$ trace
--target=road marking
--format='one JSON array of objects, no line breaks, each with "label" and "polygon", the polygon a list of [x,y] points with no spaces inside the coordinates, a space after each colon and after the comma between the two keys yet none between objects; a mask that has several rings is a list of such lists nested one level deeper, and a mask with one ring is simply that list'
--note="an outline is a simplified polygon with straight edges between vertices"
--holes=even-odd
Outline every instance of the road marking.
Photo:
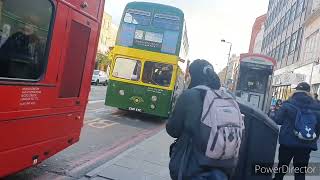
[{"label": "road marking", "polygon": [[114,111],[110,109],[102,108],[97,108],[99,109],[95,109],[87,110],[87,112],[92,112],[97,113],[104,112],[108,112],[113,113]]},{"label": "road marking", "polygon": [[89,124],[87,123],[98,121],[102,119],[100,118],[96,118],[92,120],[86,120],[85,119],[84,124]]},{"label": "road marking", "polygon": [[93,101],[89,101],[88,104],[93,104],[103,102],[105,102],[105,100],[95,100]]},{"label": "road marking", "polygon": [[96,119],[85,121],[84,120],[84,124],[88,124],[88,126],[95,128],[102,129],[110,127],[116,125],[120,124],[113,121],[108,120],[99,118],[96,118]]}]

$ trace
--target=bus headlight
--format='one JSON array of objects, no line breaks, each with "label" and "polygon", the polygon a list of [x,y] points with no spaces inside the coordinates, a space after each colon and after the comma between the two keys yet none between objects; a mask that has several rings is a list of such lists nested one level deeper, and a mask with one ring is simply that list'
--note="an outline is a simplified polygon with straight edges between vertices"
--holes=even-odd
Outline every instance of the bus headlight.
[{"label": "bus headlight", "polygon": [[153,111],[156,107],[154,104],[151,104],[150,107]]},{"label": "bus headlight", "polygon": [[126,95],[125,94],[124,90],[119,90],[119,94],[122,96]]},{"label": "bus headlight", "polygon": [[151,99],[154,103],[155,102],[157,101],[157,96],[152,96]]}]

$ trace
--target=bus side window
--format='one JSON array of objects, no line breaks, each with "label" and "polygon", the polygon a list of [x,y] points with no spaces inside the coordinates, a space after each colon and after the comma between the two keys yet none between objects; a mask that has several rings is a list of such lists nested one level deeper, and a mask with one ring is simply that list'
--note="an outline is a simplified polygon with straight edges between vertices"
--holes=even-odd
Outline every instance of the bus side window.
[{"label": "bus side window", "polygon": [[48,49],[47,45],[47,41],[49,37],[52,15],[53,17],[52,5],[49,0],[30,0],[28,1],[14,0],[8,1],[0,1],[0,28],[2,28],[0,47],[0,78],[22,79],[29,80],[39,80],[45,71],[45,66],[47,63],[47,53]]}]

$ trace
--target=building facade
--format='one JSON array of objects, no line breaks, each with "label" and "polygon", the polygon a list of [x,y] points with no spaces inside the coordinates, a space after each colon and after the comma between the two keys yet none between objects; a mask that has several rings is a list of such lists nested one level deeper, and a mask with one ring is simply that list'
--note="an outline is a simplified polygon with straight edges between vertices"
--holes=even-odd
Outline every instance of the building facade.
[{"label": "building facade", "polygon": [[224,67],[218,74],[221,84],[225,84],[224,83],[226,80],[226,75],[227,67]]},{"label": "building facade", "polygon": [[226,87],[228,87],[229,90],[232,90],[234,88],[234,84],[236,80],[236,68],[238,65],[240,60],[240,56],[238,56],[235,54],[233,54],[230,58],[230,59],[227,66],[224,70],[224,74],[223,81],[221,80]]},{"label": "building facade", "polygon": [[274,74],[272,86],[273,95],[281,99],[287,99],[292,91],[292,87],[298,83],[304,81],[308,81],[308,77],[306,75],[306,69],[303,65],[303,60],[301,59],[302,43],[304,35],[304,25],[310,10],[310,4],[312,4],[312,0],[270,0],[268,10],[262,46],[262,54],[267,55],[276,59],[277,63]]},{"label": "building facade", "polygon": [[[104,12],[100,35],[98,45],[98,49],[97,53],[103,55],[105,55],[106,58],[108,53],[110,49],[110,48],[115,46],[116,38],[117,36],[118,26],[112,23],[112,16],[105,12]],[[98,69],[105,71],[108,69],[107,64],[103,63],[99,63],[98,59],[98,55],[96,63],[95,68]]]},{"label": "building facade", "polygon": [[118,30],[117,26],[112,23],[112,16],[105,12],[104,12],[102,24],[101,29],[98,46],[98,53],[105,54],[109,51],[109,48],[115,45],[116,38],[117,34],[117,30]]},{"label": "building facade", "polygon": [[250,44],[249,49],[249,53],[261,53],[263,39],[264,31],[264,24],[266,20],[267,16],[267,14],[263,14],[265,15],[260,16],[257,18],[256,19],[252,29]]},{"label": "building facade", "polygon": [[302,49],[300,59],[301,57],[301,66],[304,70],[303,73],[307,73],[305,76],[306,81],[312,85],[312,92],[320,94],[320,64],[319,66],[320,58],[320,4],[320,0],[314,0],[309,6],[310,11],[307,12],[308,16],[307,15],[306,20],[304,26],[304,34],[302,44]]}]

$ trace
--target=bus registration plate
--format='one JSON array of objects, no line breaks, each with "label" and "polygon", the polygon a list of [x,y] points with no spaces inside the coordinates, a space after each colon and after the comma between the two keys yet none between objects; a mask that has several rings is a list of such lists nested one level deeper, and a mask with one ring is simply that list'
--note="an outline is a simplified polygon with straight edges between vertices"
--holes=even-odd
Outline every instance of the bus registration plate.
[{"label": "bus registration plate", "polygon": [[129,107],[129,109],[130,111],[143,112],[142,109],[131,107]]}]

